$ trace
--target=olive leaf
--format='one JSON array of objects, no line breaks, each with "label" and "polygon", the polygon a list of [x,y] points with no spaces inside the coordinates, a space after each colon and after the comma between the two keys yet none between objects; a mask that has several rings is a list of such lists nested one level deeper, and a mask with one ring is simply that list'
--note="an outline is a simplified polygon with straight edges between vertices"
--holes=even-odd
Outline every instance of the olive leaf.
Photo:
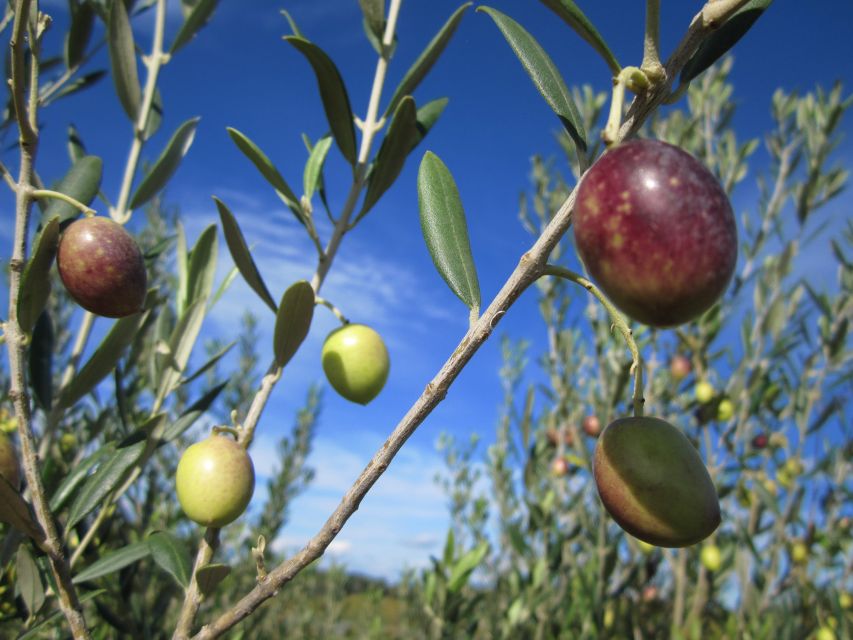
[{"label": "olive leaf", "polygon": [[315,189],[322,184],[322,172],[325,161],[333,139],[328,135],[319,139],[315,145],[311,148],[308,160],[306,163],[303,176],[303,190],[305,198],[310,201],[313,196]]},{"label": "olive leaf", "polygon": [[229,127],[225,129],[231,138],[240,150],[255,166],[264,178],[270,183],[284,203],[289,207],[301,224],[306,225],[306,217],[297,197],[275,166],[268,157],[255,143],[239,130]]},{"label": "olive leaf", "polygon": [[147,539],[154,561],[175,579],[179,585],[185,588],[189,586],[191,574],[191,563],[188,551],[184,543],[171,533],[164,531],[158,531],[151,534]]},{"label": "olive leaf", "polygon": [[107,40],[109,56],[116,93],[123,108],[132,122],[136,123],[142,99],[142,93],[139,81],[133,34],[124,1],[113,1],[111,5],[108,18],[107,29]]},{"label": "olive leaf", "polygon": [[394,182],[402,170],[407,156],[417,143],[419,136],[415,103],[411,96],[406,96],[399,104],[395,112],[387,133],[377,154],[373,168],[370,174],[366,193],[358,219],[365,215]]},{"label": "olive leaf", "polygon": [[312,321],[315,304],[315,293],[308,281],[298,281],[289,287],[283,295],[277,314],[274,332],[274,351],[276,362],[279,367],[284,367],[294,355],[307,335]]},{"label": "olive leaf", "polygon": [[96,471],[86,479],[70,508],[66,526],[69,530],[93,510],[99,506],[105,507],[104,500],[126,477],[126,473],[142,456],[146,447],[146,440],[142,440],[116,449],[114,444],[106,445],[112,448],[112,452],[107,455],[107,459],[100,462]]},{"label": "olive leaf", "polygon": [[13,487],[4,476],[0,475],[0,521],[8,524],[31,538],[41,547],[46,537],[37,522],[33,518],[29,505],[20,494],[17,487]]},{"label": "olive leaf", "polygon": [[292,32],[295,36],[303,38],[305,37],[297,25],[288,11],[282,9],[280,12],[287,21]]},{"label": "olive leaf", "polygon": [[92,355],[61,393],[57,403],[57,408],[68,408],[88,393],[105,377],[113,370],[127,346],[129,346],[148,314],[147,311],[131,315],[117,320]]},{"label": "olive leaf", "polygon": [[162,436],[162,440],[168,442],[181,435],[202,415],[206,412],[216,399],[221,392],[229,383],[229,381],[225,381],[213,387],[194,403],[184,411],[184,413],[174,422],[165,429]]},{"label": "olive leaf", "polygon": [[202,595],[206,597],[212,594],[220,583],[230,574],[231,570],[229,566],[218,563],[213,564],[209,564],[199,569],[196,574],[196,580]]},{"label": "olive leaf", "polygon": [[16,585],[30,616],[33,617],[43,606],[45,598],[44,584],[38,566],[27,545],[22,544],[18,548],[16,556]]},{"label": "olive leaf", "polygon": [[265,283],[250,252],[242,232],[234,216],[227,206],[220,199],[213,197],[219,212],[227,245],[237,268],[247,283],[259,296],[266,305],[275,313],[277,309],[276,304]]},{"label": "olive leaf", "polygon": [[119,549],[108,553],[100,558],[85,569],[73,576],[72,583],[77,584],[93,580],[116,572],[144,558],[148,557],[151,553],[151,548],[147,540],[129,544]]},{"label": "olive leaf", "polygon": [[174,54],[181,48],[192,40],[200,29],[206,24],[212,15],[217,5],[218,0],[201,0],[195,4],[187,15],[170,48],[170,53]]},{"label": "olive leaf", "polygon": [[58,512],[66,503],[81,484],[88,476],[91,470],[100,460],[104,456],[113,451],[107,447],[102,447],[97,449],[88,457],[81,462],[72,467],[52,496],[50,502],[50,507],[53,512]]},{"label": "olive leaf", "polygon": [[161,154],[141,183],[132,197],[129,205],[131,209],[135,209],[146,203],[161,190],[176,171],[193,142],[200,117],[194,117],[182,123],[174,133]]},{"label": "olive leaf", "polygon": [[22,276],[19,297],[17,301],[17,313],[18,323],[22,331],[30,333],[47,302],[51,288],[50,273],[58,247],[60,222],[58,217],[53,217],[45,225],[35,242],[32,255],[26,264]]},{"label": "olive leaf", "polygon": [[476,11],[485,13],[492,18],[538,90],[557,116],[579,149],[586,152],[586,135],[580,115],[562,76],[552,60],[531,34],[516,22],[504,14],[492,8],[481,6]]},{"label": "olive leaf", "polygon": [[454,293],[475,313],[480,307],[480,289],[471,251],[464,211],[456,184],[448,168],[434,153],[427,151],[422,159],[418,175],[418,195],[421,225],[424,237],[436,268]]},{"label": "olive leaf", "polygon": [[[74,161],[73,165],[61,180],[52,189],[69,196],[86,205],[90,204],[98,194],[101,184],[103,165],[101,158],[91,155],[83,155]],[[42,216],[42,224],[57,216],[62,224],[80,215],[79,209],[65,201],[53,198],[49,203]],[[82,149],[82,145],[75,131],[71,129],[68,143],[73,143],[75,149]]]},{"label": "olive leaf", "polygon": [[613,75],[618,75],[621,70],[621,66],[599,32],[573,0],[539,0],[568,24],[577,34],[591,45],[601,56],[608,65]]},{"label": "olive leaf", "polygon": [[85,54],[85,50],[88,45],[94,26],[95,13],[91,5],[87,2],[70,2],[69,6],[71,18],[65,41],[64,55],[66,67],[70,70],[80,64]]},{"label": "olive leaf", "polygon": [[679,80],[682,84],[686,84],[703,72],[728,51],[741,39],[769,6],[773,0],[750,0],[704,41],[682,69]]},{"label": "olive leaf", "polygon": [[342,78],[335,64],[325,52],[312,42],[297,36],[285,36],[284,39],[305,56],[315,72],[323,105],[332,133],[339,148],[345,159],[354,167],[357,162],[356,142],[353,116],[348,95]]},{"label": "olive leaf", "polygon": [[35,400],[42,409],[49,410],[52,404],[53,390],[53,373],[52,369],[54,342],[54,334],[53,323],[48,312],[44,310],[39,316],[33,329],[29,350],[28,364],[29,368],[29,381]]},{"label": "olive leaf", "polygon": [[384,0],[359,0],[359,4],[362,11],[367,29],[374,37],[381,42],[383,35],[385,21],[384,14]]},{"label": "olive leaf", "polygon": [[398,104],[404,97],[413,93],[415,89],[429,72],[449,42],[456,30],[465,12],[473,3],[467,2],[459,7],[448,19],[439,31],[428,44],[424,50],[404,75],[402,80],[395,90],[385,112],[385,117],[396,111]]}]

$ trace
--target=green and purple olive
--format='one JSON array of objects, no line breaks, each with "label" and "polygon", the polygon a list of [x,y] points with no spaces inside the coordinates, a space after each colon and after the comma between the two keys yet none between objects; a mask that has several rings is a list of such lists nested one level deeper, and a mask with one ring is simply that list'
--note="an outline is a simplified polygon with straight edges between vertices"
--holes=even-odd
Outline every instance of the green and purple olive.
[{"label": "green and purple olive", "polygon": [[231,437],[226,435],[212,435],[207,438],[188,447],[179,460],[176,475],[176,492],[181,507],[187,517],[202,526],[220,528],[236,520],[246,509],[253,495],[255,480],[253,463],[247,451]]},{"label": "green and purple olive", "polygon": [[733,274],[737,257],[737,239],[736,224],[728,197],[712,173],[695,158],[678,147],[660,141],[643,139],[623,143],[605,153],[586,173],[580,184],[573,217],[575,243],[581,260],[593,279],[616,306],[634,320],[654,327],[673,327],[694,319],[710,308],[723,294]]},{"label": "green and purple olive", "polygon": [[696,544],[714,532],[721,520],[719,501],[713,482],[698,452],[681,431],[664,420],[652,417],[631,417],[618,419],[607,426],[598,438],[593,461],[593,472],[599,495],[607,511],[625,531],[650,544],[665,547],[682,547]]},{"label": "green and purple olive", "polygon": [[147,290],[147,275],[143,256],[135,240],[121,225],[102,215],[82,218],[70,224],[62,233],[57,252],[57,267],[63,284],[70,295],[81,307],[97,315],[116,318],[129,316],[142,310]]}]

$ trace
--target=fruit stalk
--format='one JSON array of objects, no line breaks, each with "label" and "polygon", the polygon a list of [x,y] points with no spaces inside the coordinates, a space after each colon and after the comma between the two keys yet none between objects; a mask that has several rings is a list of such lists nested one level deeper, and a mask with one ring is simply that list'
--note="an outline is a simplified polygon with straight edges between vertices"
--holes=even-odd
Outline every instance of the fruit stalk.
[{"label": "fruit stalk", "polygon": [[173,636],[173,640],[182,640],[189,637],[194,620],[202,601],[202,595],[197,580],[197,572],[210,563],[219,545],[219,528],[207,528],[198,549],[192,572],[191,581],[186,593],[179,617]]},{"label": "fruit stalk", "polygon": [[637,345],[633,337],[633,333],[624,317],[590,280],[577,273],[559,265],[547,264],[542,274],[564,278],[581,286],[591,293],[605,308],[611,318],[613,326],[617,328],[623,336],[632,356],[632,362],[631,371],[634,376],[634,387],[632,399],[633,403],[634,415],[638,417],[643,415],[644,396],[643,391],[643,367],[642,358]]},{"label": "fruit stalk", "polygon": [[[22,464],[37,520],[45,535],[43,546],[56,584],[56,593],[60,607],[75,639],[86,639],[90,637],[53,518],[46,496],[39,471],[36,447],[31,424],[30,401],[25,372],[27,336],[22,331],[17,319],[17,306],[26,257],[28,228],[33,199],[34,164],[39,142],[37,120],[40,37],[48,21],[40,16],[36,23],[36,33],[28,32],[31,0],[18,0],[15,4],[15,17],[10,45],[12,54],[12,99],[19,128],[20,167],[16,190],[16,207],[15,230],[12,255],[10,261],[10,293],[8,319],[4,327],[9,360],[10,380],[10,397],[14,406],[21,449]],[[29,76],[27,81],[25,42],[30,39]],[[30,91],[26,97],[28,79]]]}]

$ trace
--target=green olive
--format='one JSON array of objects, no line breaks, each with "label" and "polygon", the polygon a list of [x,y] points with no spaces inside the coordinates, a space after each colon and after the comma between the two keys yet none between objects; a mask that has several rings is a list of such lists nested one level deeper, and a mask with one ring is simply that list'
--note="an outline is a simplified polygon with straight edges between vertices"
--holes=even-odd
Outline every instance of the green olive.
[{"label": "green olive", "polygon": [[223,435],[213,435],[187,448],[179,462],[176,474],[176,489],[179,502],[184,512],[190,519],[203,526],[219,528],[231,523],[244,512],[252,497],[255,480],[253,464],[246,450],[231,437]]},{"label": "green olive", "polygon": [[365,405],[375,398],[384,386],[389,374],[390,364],[388,353],[380,335],[374,329],[362,324],[347,324],[329,334],[322,349],[322,365],[328,381],[339,394],[350,401]]}]

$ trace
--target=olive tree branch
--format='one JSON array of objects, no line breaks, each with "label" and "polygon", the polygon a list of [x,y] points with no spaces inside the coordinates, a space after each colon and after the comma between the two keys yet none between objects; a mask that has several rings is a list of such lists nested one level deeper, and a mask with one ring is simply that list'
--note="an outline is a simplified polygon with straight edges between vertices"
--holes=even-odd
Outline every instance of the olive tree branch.
[{"label": "olive tree branch", "polygon": [[145,130],[151,113],[159,75],[162,66],[169,61],[169,55],[164,52],[163,48],[166,12],[166,0],[157,0],[155,16],[155,25],[150,55],[144,59],[147,69],[146,83],[144,87],[142,101],[134,128],[134,137],[129,151],[117,204],[110,212],[112,218],[123,225],[130,219],[132,214],[128,207],[133,179],[137,170],[142,149],[145,142]]},{"label": "olive tree branch", "polygon": [[[263,602],[272,597],[302,570],[321,556],[359,506],[364,497],[386,469],[405,442],[446,395],[451,384],[490,335],[501,318],[522,293],[545,272],[549,256],[569,227],[576,194],[576,188],[567,198],[528,252],[522,256],[517,266],[478,321],[472,324],[452,354],[396,427],[343,497],[339,504],[320,529],[299,552],[276,567],[244,597],[212,623],[205,626],[194,636],[194,640],[207,640],[218,637],[254,612]],[[617,136],[617,142],[634,133],[670,92],[671,78],[676,76],[700,42],[712,29],[700,14],[692,22],[687,33],[666,65],[668,79],[636,97]],[[321,284],[327,268],[321,272],[319,268],[313,283]],[[714,0],[737,8],[744,1]]]},{"label": "olive tree branch", "polygon": [[70,572],[41,478],[31,420],[30,399],[26,381],[26,336],[18,323],[17,310],[23,270],[26,261],[28,224],[33,201],[32,190],[34,164],[39,142],[37,122],[40,33],[48,23],[48,18],[38,15],[36,22],[37,33],[29,32],[30,51],[29,96],[25,96],[27,83],[25,41],[30,20],[31,0],[17,0],[15,4],[15,17],[10,45],[12,61],[11,89],[16,121],[19,127],[20,166],[16,192],[16,211],[13,249],[10,261],[10,280],[9,317],[4,331],[9,357],[10,379],[10,397],[13,403],[17,421],[23,467],[37,520],[46,537],[40,545],[47,555],[49,566],[55,582],[59,606],[69,625],[74,639],[86,639],[90,637]]}]

